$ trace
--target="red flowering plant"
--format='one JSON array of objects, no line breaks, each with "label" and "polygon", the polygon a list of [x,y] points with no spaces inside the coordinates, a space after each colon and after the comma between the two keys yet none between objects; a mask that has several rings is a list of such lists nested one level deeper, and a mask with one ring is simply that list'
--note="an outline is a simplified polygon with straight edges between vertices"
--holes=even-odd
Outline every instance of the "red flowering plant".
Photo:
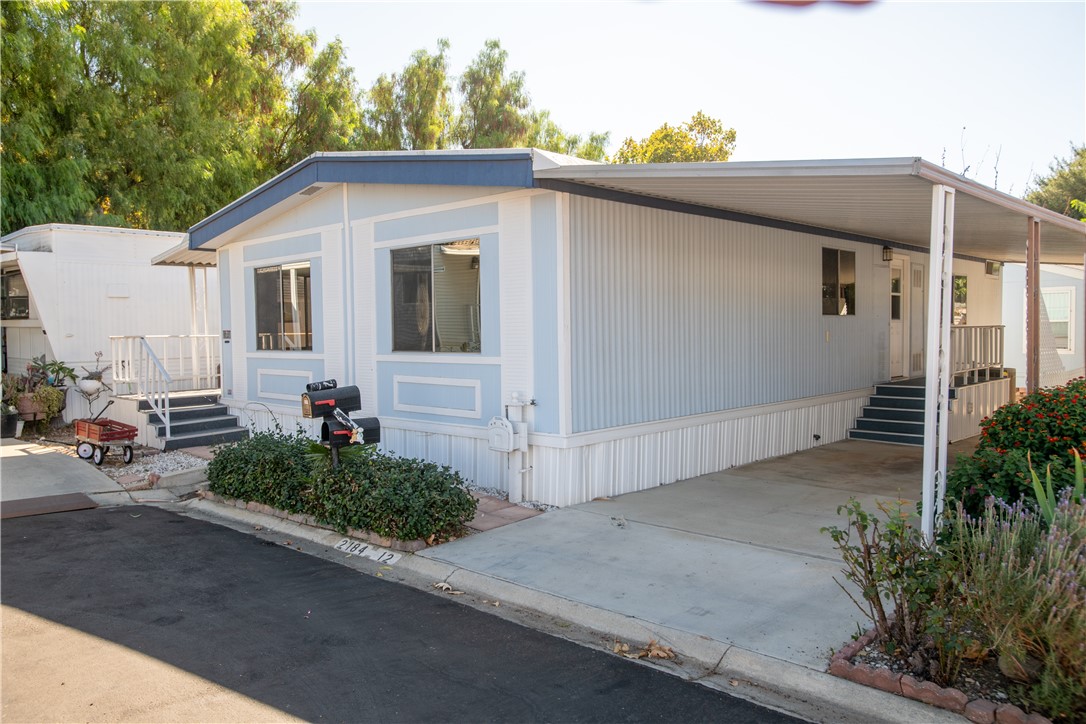
[{"label": "red flowering plant", "polygon": [[1054,488],[1058,490],[1071,485],[1074,477],[1073,450],[1086,456],[1086,378],[1078,378],[1062,386],[1046,388],[1026,396],[1018,402],[1003,406],[982,422],[980,443],[972,456],[960,456],[947,478],[947,495],[960,501],[968,513],[977,514],[983,512],[985,499],[991,495],[1012,503],[1023,496],[1032,497],[1032,480],[1027,459],[1027,452],[1032,458],[1034,469],[1041,471],[1050,466]]}]

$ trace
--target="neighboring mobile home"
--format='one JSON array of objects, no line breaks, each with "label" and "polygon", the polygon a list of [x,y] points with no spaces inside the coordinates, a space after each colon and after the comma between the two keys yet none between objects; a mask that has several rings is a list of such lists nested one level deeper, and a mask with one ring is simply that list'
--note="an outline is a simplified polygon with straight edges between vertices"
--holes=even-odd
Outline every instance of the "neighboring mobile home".
[{"label": "neighboring mobile home", "polygon": [[[1081,267],[1045,264],[1040,267],[1041,328],[1040,371],[1039,384],[1044,387],[1059,385],[1085,374],[1083,345],[1084,295],[1084,279]],[[1026,341],[1025,292],[1026,270],[1023,264],[1008,264],[1003,270],[1003,319],[1006,327],[1005,346],[1005,360],[1008,367],[1024,370],[1026,361]],[[1017,385],[1020,389],[1024,387],[1024,381],[1019,378]]]},{"label": "neighboring mobile home", "polygon": [[[133,392],[125,382],[127,371],[113,353],[121,338],[136,340],[151,335],[157,345],[169,338],[184,339],[186,346],[198,343],[194,336],[214,336],[217,358],[218,308],[218,286],[214,268],[197,275],[192,270],[152,266],[153,258],[185,243],[187,234],[94,226],[51,224],[24,228],[0,238],[3,289],[2,326],[4,372],[24,373],[28,362],[39,355],[63,361],[81,376],[96,366],[95,352],[102,352],[101,366],[117,363],[103,378],[119,392]],[[67,421],[99,412],[109,399],[108,392],[94,402],[93,407],[71,386],[64,415]]]},{"label": "neighboring mobile home", "polygon": [[[594,164],[533,150],[314,154],[190,229],[191,250],[217,249],[221,284],[223,402],[259,426],[314,424],[301,418],[299,398],[307,382],[328,378],[360,387],[364,414],[379,417],[384,448],[448,464],[478,484],[508,489],[511,495],[561,505],[642,489],[841,439],[855,426],[877,383],[914,378],[947,379],[937,349],[958,349],[951,369],[960,387],[951,422],[973,435],[981,418],[1007,399],[1010,385],[1002,376],[1001,286],[988,261],[1023,261],[1029,219],[1043,227],[1048,261],[1081,262],[1086,235],[1063,218],[976,184],[919,159],[621,166]],[[967,324],[945,329],[949,341],[932,344],[929,279],[936,278],[936,295],[949,286],[946,249],[954,242],[953,275],[965,279],[956,312]],[[934,224],[934,197],[950,216]],[[925,440],[921,424],[910,440]]]}]

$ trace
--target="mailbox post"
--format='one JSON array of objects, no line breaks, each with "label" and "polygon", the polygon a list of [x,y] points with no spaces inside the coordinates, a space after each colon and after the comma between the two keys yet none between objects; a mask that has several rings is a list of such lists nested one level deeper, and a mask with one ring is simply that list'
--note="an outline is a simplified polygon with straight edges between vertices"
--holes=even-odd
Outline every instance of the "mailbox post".
[{"label": "mailbox post", "polygon": [[349,415],[361,409],[360,393],[357,386],[339,387],[334,379],[306,384],[306,392],[301,395],[302,414],[304,418],[323,418],[321,429],[321,443],[329,446],[333,467],[339,467],[339,449],[354,443],[370,444],[380,442],[380,427],[378,418],[367,418],[352,420]]}]

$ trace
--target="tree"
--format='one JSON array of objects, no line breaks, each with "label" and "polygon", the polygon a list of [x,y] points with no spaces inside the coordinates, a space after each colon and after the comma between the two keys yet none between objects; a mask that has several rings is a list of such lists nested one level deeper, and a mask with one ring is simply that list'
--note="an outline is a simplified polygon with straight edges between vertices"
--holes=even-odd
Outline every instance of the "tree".
[{"label": "tree", "polygon": [[89,165],[83,154],[78,115],[71,112],[72,96],[78,92],[77,73],[79,59],[74,51],[73,31],[60,24],[62,7],[56,3],[2,2],[0,6],[0,88],[0,127],[2,131],[0,142],[0,235],[26,226],[60,220],[77,220],[94,202],[94,194],[85,180]]},{"label": "tree", "polygon": [[614,163],[666,163],[728,161],[736,144],[736,129],[725,129],[722,122],[699,111],[689,121],[675,128],[666,123],[640,142],[628,137],[611,160]]},{"label": "tree", "polygon": [[484,47],[461,76],[458,87],[461,94],[460,113],[455,128],[456,140],[462,148],[507,148],[524,146],[531,128],[531,121],[528,113],[529,97],[524,88],[524,73],[518,72],[506,73],[507,52],[502,49],[498,40],[487,40]]},{"label": "tree", "polygon": [[565,133],[550,117],[550,112],[546,110],[534,110],[530,113],[531,125],[528,142],[529,146],[595,161],[604,161],[606,157],[606,146],[610,138],[610,133],[589,133],[587,137]]},{"label": "tree", "polygon": [[449,127],[452,119],[451,90],[449,83],[446,53],[450,47],[447,39],[438,39],[438,52],[433,56],[423,49],[417,50],[399,78],[397,97],[402,116],[404,147],[408,149],[423,150],[446,148],[450,134]]},{"label": "tree", "polygon": [[1086,145],[1077,147],[1071,144],[1072,156],[1066,159],[1055,159],[1050,166],[1048,175],[1038,178],[1025,196],[1027,201],[1075,218],[1080,218],[1081,214],[1072,207],[1072,200],[1077,199],[1081,200],[1086,199]]},{"label": "tree", "polygon": [[184,229],[312,151],[346,149],[359,123],[357,88],[338,39],[316,53],[316,36],[295,31],[296,2],[215,0],[185,3],[73,1],[69,2],[2,2],[2,164],[2,232],[44,222],[95,223],[174,230]]}]

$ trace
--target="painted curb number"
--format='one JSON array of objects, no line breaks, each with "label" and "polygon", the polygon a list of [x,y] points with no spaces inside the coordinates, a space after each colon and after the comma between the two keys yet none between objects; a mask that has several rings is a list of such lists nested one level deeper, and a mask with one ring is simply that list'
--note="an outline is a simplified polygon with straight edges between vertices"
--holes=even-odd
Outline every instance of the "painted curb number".
[{"label": "painted curb number", "polygon": [[348,538],[343,538],[335,545],[335,549],[346,553],[371,559],[379,563],[388,564],[392,564],[398,561],[401,556],[401,554],[369,544],[364,543]]}]

